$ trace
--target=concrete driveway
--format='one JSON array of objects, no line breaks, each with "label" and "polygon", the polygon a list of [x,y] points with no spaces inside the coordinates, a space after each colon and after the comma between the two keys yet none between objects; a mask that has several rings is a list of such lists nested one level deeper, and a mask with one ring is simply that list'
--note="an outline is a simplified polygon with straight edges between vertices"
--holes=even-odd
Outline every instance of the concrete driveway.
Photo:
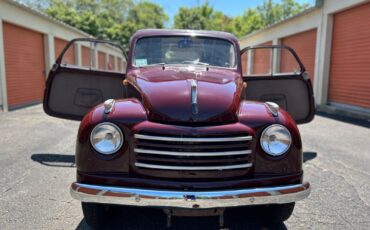
[{"label": "concrete driveway", "polygon": [[[79,203],[71,198],[69,194],[69,185],[75,179],[74,154],[74,145],[79,123],[50,117],[44,114],[42,106],[38,105],[13,112],[0,114],[0,229],[89,229],[84,221]],[[313,189],[309,198],[297,203],[294,214],[287,222],[274,226],[265,226],[255,223],[247,217],[248,213],[241,215],[240,211],[236,210],[226,215],[226,229],[370,229],[370,122],[358,122],[350,120],[342,121],[324,116],[318,115],[312,123],[300,126],[304,145],[304,162],[305,179],[310,181]],[[106,229],[116,228],[121,229],[165,229],[165,216],[158,210],[131,210],[125,213],[123,209],[120,215],[129,215],[130,222],[124,224],[117,215]],[[218,219],[214,217],[204,218],[174,218],[173,223],[174,229],[218,229]]]}]

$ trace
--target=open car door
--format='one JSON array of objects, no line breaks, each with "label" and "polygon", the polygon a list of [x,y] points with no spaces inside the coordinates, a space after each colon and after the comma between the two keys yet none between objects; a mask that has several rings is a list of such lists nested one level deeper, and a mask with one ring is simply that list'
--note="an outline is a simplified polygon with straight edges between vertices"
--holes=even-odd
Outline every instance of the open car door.
[{"label": "open car door", "polygon": [[275,46],[256,46],[244,48],[241,52],[243,63],[243,79],[248,85],[244,93],[244,99],[264,102],[268,101],[277,103],[282,108],[286,110],[293,118],[297,124],[308,123],[314,118],[315,108],[313,93],[311,81],[302,63],[294,50],[286,46],[277,45]]},{"label": "open car door", "polygon": [[81,120],[88,111],[93,107],[107,99],[125,98],[125,88],[122,82],[125,77],[126,60],[126,56],[123,48],[111,42],[92,39],[83,39],[75,39],[68,43],[57,59],[48,76],[44,96],[43,106],[46,113],[52,116],[69,119],[77,120]]}]

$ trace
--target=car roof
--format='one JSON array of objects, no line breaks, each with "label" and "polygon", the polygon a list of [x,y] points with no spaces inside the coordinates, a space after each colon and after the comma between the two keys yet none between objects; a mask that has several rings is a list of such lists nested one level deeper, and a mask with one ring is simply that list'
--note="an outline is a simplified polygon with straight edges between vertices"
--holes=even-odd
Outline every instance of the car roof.
[{"label": "car roof", "polygon": [[136,38],[136,39],[144,37],[157,36],[167,36],[171,35],[178,36],[183,36],[187,35],[198,36],[212,37],[217,38],[229,40],[235,42],[233,43],[237,43],[237,39],[233,34],[226,32],[220,31],[198,30],[176,29],[143,29],[139,30],[134,34],[132,38]]}]

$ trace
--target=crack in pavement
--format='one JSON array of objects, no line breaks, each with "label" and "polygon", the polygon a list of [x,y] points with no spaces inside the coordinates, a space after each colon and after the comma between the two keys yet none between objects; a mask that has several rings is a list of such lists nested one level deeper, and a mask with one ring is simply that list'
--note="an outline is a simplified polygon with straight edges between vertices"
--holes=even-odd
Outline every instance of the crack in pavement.
[{"label": "crack in pavement", "polygon": [[2,192],[2,194],[4,194],[8,192],[18,185],[22,184],[23,183],[25,178],[30,175],[31,171],[38,165],[33,165],[33,166],[29,168],[20,176],[16,179],[15,178],[15,183],[11,186],[7,188],[5,188]]},{"label": "crack in pavement", "polygon": [[[357,187],[351,184],[347,179],[347,178],[342,175],[337,173],[333,170],[329,170],[325,168],[324,169],[322,165],[321,167],[318,165],[314,164],[310,162],[307,162],[306,165],[309,165],[317,168],[321,170],[322,171],[328,172],[338,177],[343,179],[344,182],[356,192],[357,198],[362,202],[360,203],[369,208],[369,204],[363,199]],[[347,199],[349,198],[347,197],[343,197]],[[340,193],[337,195],[341,195]],[[318,162],[317,164],[319,164]]]},{"label": "crack in pavement", "polygon": [[368,173],[359,169],[353,168],[348,166],[344,163],[340,161],[335,159],[331,159],[332,162],[336,162],[336,163],[340,164],[346,168],[346,169],[354,171],[358,173],[363,174],[370,177],[370,173]]}]

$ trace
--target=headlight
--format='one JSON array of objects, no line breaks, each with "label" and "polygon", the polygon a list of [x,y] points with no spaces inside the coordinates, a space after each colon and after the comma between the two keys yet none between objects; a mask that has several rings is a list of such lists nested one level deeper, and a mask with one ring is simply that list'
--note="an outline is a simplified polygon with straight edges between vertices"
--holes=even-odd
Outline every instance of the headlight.
[{"label": "headlight", "polygon": [[107,155],[112,154],[118,151],[121,147],[123,145],[124,139],[122,132],[119,127],[112,123],[106,122],[99,124],[92,130],[90,137],[90,141],[94,149],[98,152],[102,154]]},{"label": "headlight", "polygon": [[262,149],[268,154],[272,156],[280,156],[286,152],[289,148],[291,144],[291,136],[289,131],[284,126],[276,124],[272,125],[271,125],[265,129],[262,133],[260,141]]}]

